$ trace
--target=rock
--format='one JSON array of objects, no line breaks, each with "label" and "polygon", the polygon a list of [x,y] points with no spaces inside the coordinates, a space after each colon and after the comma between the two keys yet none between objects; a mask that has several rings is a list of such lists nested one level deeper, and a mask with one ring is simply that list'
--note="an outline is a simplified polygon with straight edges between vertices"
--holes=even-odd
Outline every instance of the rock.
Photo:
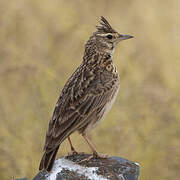
[{"label": "rock", "polygon": [[55,161],[52,171],[49,173],[45,172],[44,170],[39,172],[34,178],[33,180],[136,180],[138,179],[139,171],[139,164],[130,161],[119,157],[112,157],[105,159],[94,159],[94,158],[88,161],[78,162],[90,156],[89,154],[79,154],[77,155],[73,155],[65,157],[62,157]]}]

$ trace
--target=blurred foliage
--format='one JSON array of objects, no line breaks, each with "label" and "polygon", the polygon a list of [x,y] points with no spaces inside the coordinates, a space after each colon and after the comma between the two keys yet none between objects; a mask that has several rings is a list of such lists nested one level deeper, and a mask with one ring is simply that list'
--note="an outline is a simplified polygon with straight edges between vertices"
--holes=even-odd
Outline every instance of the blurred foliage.
[{"label": "blurred foliage", "polygon": [[[85,43],[95,29],[94,27],[98,22],[101,15],[106,17],[117,31],[134,35],[134,39],[122,42],[116,49],[114,58],[120,74],[121,83],[118,97],[111,111],[104,122],[91,133],[91,137],[98,150],[103,153],[120,156],[141,164],[140,180],[149,180],[156,179],[160,180],[179,179],[180,173],[180,87],[179,79],[180,75],[180,55],[179,51],[180,41],[180,0],[169,1],[155,0],[148,1],[138,0],[116,0],[112,1],[106,0],[91,1],[77,0],[18,0],[12,1],[0,0],[0,124],[0,180],[27,176],[31,179],[38,171],[38,167],[42,154],[46,130],[56,102],[65,82],[72,73],[81,62]],[[75,146],[80,151],[91,152],[81,136],[76,133],[71,136]],[[64,142],[59,151],[59,156],[65,154],[70,150],[68,143]]]}]

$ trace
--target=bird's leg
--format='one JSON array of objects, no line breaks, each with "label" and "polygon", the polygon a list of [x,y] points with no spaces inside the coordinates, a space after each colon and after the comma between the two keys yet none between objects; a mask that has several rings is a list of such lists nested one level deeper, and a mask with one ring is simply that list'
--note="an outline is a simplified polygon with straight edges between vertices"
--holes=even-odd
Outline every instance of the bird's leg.
[{"label": "bird's leg", "polygon": [[94,146],[88,138],[86,134],[82,134],[83,137],[88,144],[90,148],[93,153],[94,154],[98,154],[97,151],[96,151]]},{"label": "bird's leg", "polygon": [[86,134],[82,134],[83,137],[88,144],[92,151],[93,152],[92,156],[91,156],[87,158],[82,160],[81,162],[84,161],[91,160],[89,159],[96,158],[108,158],[108,155],[106,154],[100,154],[96,151],[94,146],[88,138]]},{"label": "bird's leg", "polygon": [[68,136],[68,140],[71,148],[71,152],[67,154],[69,155],[73,155],[78,154],[78,153],[73,146],[71,141],[70,136]]}]

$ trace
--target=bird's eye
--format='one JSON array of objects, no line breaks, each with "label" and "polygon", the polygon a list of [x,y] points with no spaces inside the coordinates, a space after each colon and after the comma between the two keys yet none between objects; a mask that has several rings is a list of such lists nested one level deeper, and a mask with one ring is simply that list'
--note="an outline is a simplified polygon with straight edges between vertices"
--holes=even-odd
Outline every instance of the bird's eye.
[{"label": "bird's eye", "polygon": [[113,36],[109,34],[108,36],[107,34],[107,37],[108,39],[112,39]]}]

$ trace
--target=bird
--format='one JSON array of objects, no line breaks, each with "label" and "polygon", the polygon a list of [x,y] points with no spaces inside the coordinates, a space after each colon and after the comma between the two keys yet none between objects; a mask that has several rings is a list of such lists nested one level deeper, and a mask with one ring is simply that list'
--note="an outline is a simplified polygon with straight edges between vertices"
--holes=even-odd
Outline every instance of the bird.
[{"label": "bird", "polygon": [[70,135],[76,131],[84,138],[92,151],[92,158],[107,158],[107,155],[101,154],[96,151],[94,146],[87,135],[89,131],[96,127],[104,118],[111,108],[117,96],[119,87],[119,77],[118,72],[113,60],[114,49],[120,41],[132,38],[134,37],[131,35],[121,34],[114,30],[108,21],[101,15],[100,21],[96,28],[85,45],[84,56],[80,65],[66,82],[57,102],[47,130],[44,148],[44,153],[40,163],[39,170],[46,170],[47,172],[51,171],[59,148],[62,142],[66,139],[69,141],[72,154],[78,153],[73,146],[70,137]]}]

